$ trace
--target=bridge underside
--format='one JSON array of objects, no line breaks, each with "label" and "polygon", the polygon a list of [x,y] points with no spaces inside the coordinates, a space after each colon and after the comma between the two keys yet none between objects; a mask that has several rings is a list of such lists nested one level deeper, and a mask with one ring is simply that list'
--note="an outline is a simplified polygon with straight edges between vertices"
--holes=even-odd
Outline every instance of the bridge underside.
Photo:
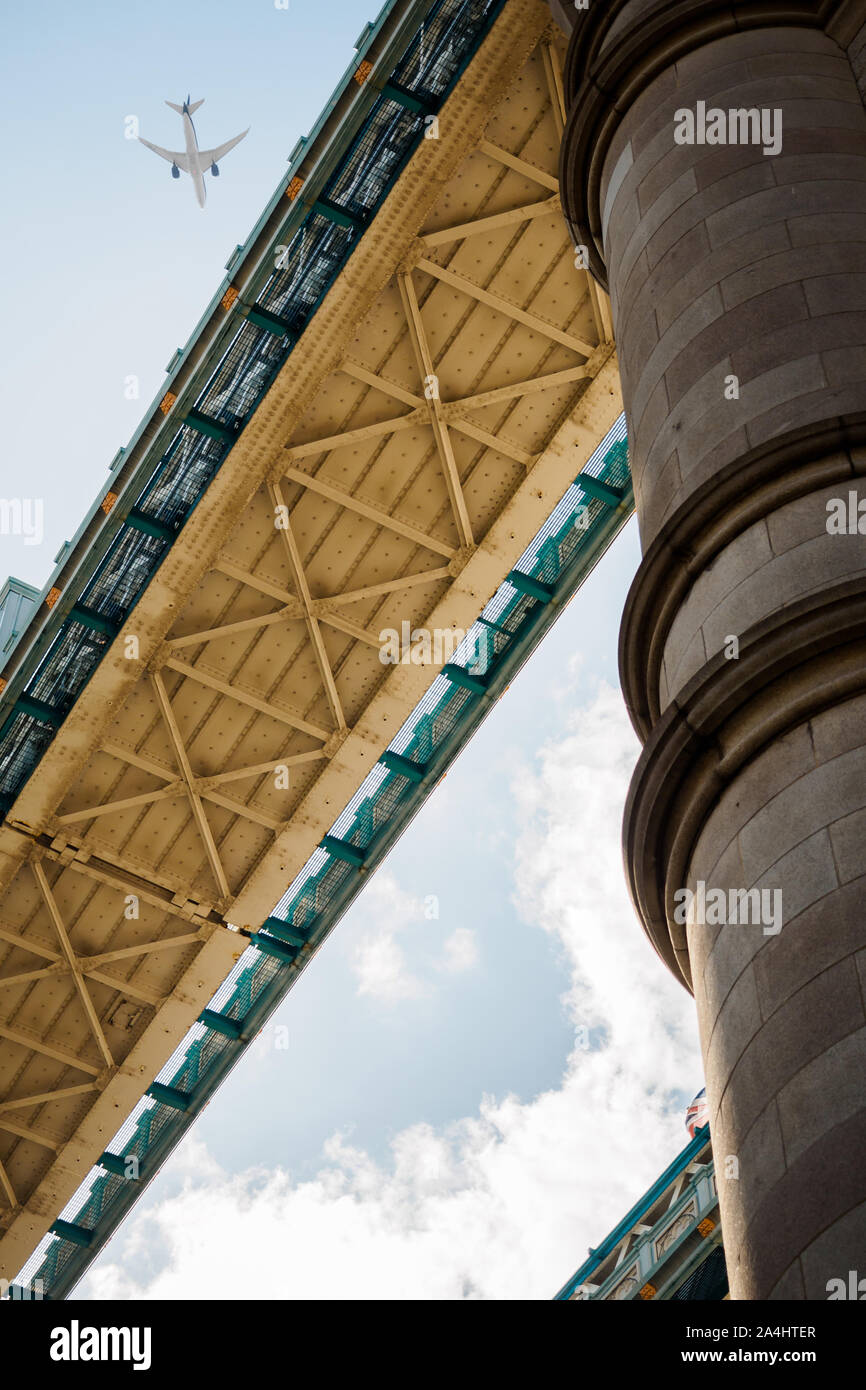
[{"label": "bridge underside", "polygon": [[607,306],[576,262],[558,205],[556,170],[562,124],[561,41],[541,0],[507,4],[438,117],[438,137],[423,140],[11,809],[0,832],[0,1273],[10,1279],[63,1207],[247,944],[234,928],[257,930],[429,685],[432,667],[380,661],[383,629],[467,630],[622,409]]}]

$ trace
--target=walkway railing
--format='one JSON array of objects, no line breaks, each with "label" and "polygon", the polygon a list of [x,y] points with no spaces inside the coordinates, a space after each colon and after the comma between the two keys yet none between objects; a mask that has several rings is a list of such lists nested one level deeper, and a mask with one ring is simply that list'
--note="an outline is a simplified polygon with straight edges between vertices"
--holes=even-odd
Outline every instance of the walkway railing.
[{"label": "walkway railing", "polygon": [[[227,328],[179,399],[169,390],[147,425],[153,429],[163,413],[181,411],[183,420],[157,458],[147,449],[136,472],[142,486],[122,501],[110,490],[90,515],[106,514],[89,556],[61,590],[52,588],[45,601],[58,611],[35,640],[7,690],[0,677],[0,814],[8,811],[182,529],[420,141],[430,119],[453,89],[505,0],[434,0],[408,7],[421,15],[384,87],[367,97],[360,127],[343,135],[344,150],[328,151],[333,171],[319,175],[314,203],[307,185],[274,237],[273,248],[244,294],[250,304],[244,317]],[[302,142],[294,160],[266,212],[292,191],[292,173],[308,156],[307,142]],[[396,2],[391,0],[357,52],[362,63],[367,46]],[[195,334],[179,359],[180,368],[197,339]],[[244,260],[242,247],[233,274]]]},{"label": "walkway railing", "polygon": [[350,802],[258,932],[248,933],[250,944],[191,1029],[18,1276],[19,1292],[41,1279],[45,1297],[62,1299],[78,1280],[253,1039],[383,858],[634,510],[622,415],[499,589]]}]

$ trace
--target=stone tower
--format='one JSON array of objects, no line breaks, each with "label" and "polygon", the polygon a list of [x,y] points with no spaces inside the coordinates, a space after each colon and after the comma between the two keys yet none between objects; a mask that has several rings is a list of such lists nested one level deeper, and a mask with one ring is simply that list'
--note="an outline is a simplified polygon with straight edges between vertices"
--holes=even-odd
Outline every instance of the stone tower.
[{"label": "stone tower", "polygon": [[866,113],[866,8],[856,0],[551,0],[554,16],[571,35],[565,74],[568,113],[561,158],[562,202],[574,239],[612,299],[643,554],[621,624],[620,663],[626,703],[644,746],[625,809],[624,848],[632,900],[659,955],[693,992],[697,1003],[732,1297],[755,1299],[827,1299],[830,1280],[866,1275]]}]

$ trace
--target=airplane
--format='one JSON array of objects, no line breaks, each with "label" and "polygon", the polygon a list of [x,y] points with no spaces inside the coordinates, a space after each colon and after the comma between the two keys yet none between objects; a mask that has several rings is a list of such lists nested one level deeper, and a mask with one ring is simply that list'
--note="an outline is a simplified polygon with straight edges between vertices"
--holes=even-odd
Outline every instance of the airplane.
[{"label": "airplane", "polygon": [[179,105],[167,100],[166,104],[183,117],[184,135],[186,147],[185,152],[172,152],[150,142],[139,136],[139,142],[172,164],[172,178],[179,178],[181,169],[192,177],[198,206],[204,208],[206,197],[204,174],[209,169],[213,176],[219,176],[218,161],[245,137],[249,128],[224,144],[211,150],[199,151],[192,115],[203,103],[204,99],[191,103],[189,94],[184,104]]}]

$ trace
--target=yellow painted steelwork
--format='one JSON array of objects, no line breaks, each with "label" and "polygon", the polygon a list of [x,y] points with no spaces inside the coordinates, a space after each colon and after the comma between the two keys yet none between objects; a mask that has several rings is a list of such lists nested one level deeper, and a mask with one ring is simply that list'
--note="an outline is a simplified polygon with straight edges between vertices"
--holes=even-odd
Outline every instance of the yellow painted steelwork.
[{"label": "yellow painted steelwork", "polygon": [[[402,625],[467,629],[622,409],[608,309],[576,262],[558,206],[556,172],[562,117],[561,44],[542,0],[511,0],[438,116],[438,139],[424,139],[0,827],[0,1276],[13,1277],[227,973],[245,943],[232,925],[257,929],[430,683],[431,668],[381,663],[379,633]],[[241,311],[242,278],[227,313]]]}]

